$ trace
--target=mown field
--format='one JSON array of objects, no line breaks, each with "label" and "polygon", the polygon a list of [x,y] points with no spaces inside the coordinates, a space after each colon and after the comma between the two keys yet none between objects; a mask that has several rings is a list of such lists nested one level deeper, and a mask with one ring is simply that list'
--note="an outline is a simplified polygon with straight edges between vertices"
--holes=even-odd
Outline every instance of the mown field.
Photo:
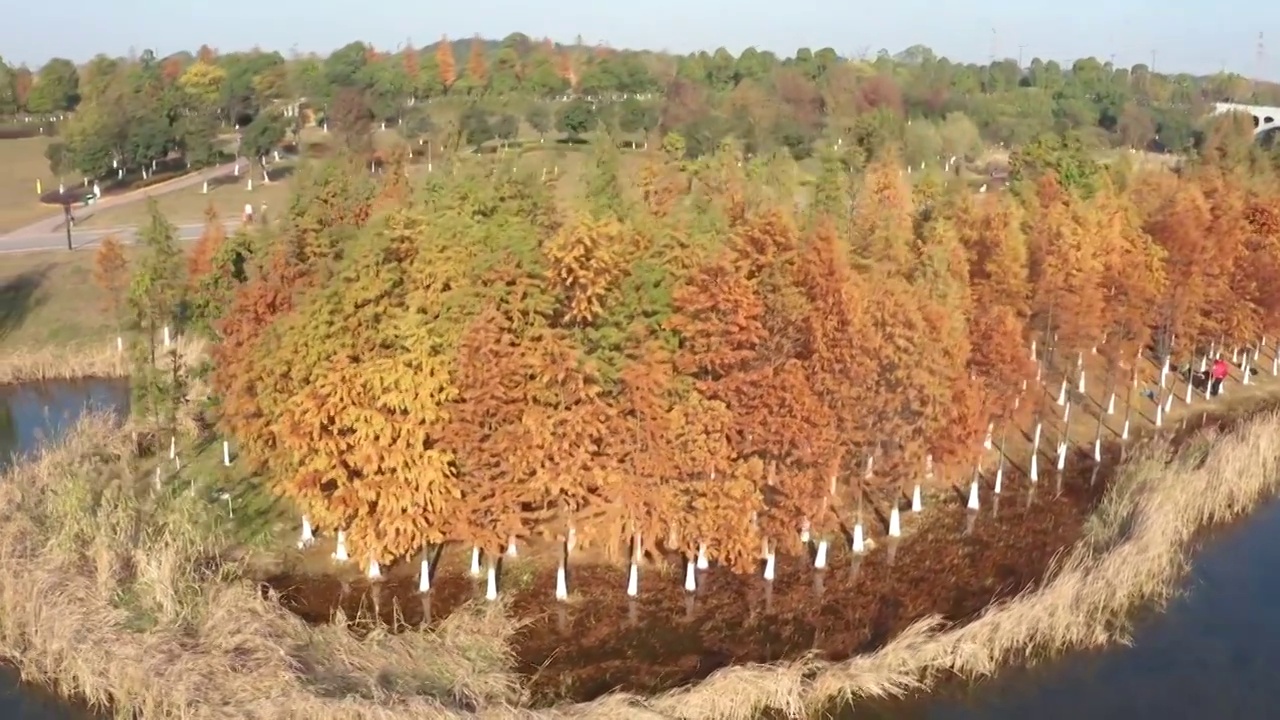
[{"label": "mown field", "polygon": [[50,172],[44,152],[49,143],[49,138],[0,139],[0,234],[58,213],[57,209],[40,204],[35,181],[40,180],[44,191],[57,188],[57,180]]}]

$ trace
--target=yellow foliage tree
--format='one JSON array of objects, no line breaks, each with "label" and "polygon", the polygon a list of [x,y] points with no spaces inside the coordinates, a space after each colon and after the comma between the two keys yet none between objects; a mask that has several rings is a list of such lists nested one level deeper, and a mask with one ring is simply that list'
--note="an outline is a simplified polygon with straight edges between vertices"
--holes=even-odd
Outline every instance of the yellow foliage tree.
[{"label": "yellow foliage tree", "polygon": [[871,163],[855,196],[850,230],[851,254],[859,270],[873,270],[877,275],[886,276],[896,275],[905,276],[912,264],[915,216],[911,189],[902,175],[900,164],[890,155]]},{"label": "yellow foliage tree", "polygon": [[626,241],[625,227],[613,219],[597,220],[584,214],[564,226],[542,249],[548,265],[547,275],[550,289],[560,296],[562,320],[569,325],[578,326],[590,324],[602,311],[604,300],[621,275],[622,268],[620,256]]},{"label": "yellow foliage tree", "polygon": [[354,556],[387,562],[448,538],[461,506],[462,489],[454,474],[452,453],[442,446],[448,405],[456,393],[449,376],[450,364],[431,328],[420,323],[402,290],[412,282],[409,272],[418,248],[416,239],[428,229],[422,219],[404,211],[392,214],[330,286],[283,326],[271,362],[261,363],[271,376],[264,404],[279,421],[265,431],[274,442],[273,470],[280,475],[277,489],[297,503],[321,527],[346,530]]}]

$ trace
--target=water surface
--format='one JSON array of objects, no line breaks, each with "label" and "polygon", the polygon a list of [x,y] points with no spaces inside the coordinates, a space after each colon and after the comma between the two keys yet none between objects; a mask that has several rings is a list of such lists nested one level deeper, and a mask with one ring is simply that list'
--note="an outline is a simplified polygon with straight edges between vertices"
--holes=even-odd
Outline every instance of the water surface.
[{"label": "water surface", "polygon": [[129,405],[129,389],[126,382],[115,380],[79,380],[41,383],[29,383],[0,387],[0,469],[9,466],[15,458],[30,454],[44,442],[61,438],[87,409],[127,413]]},{"label": "water surface", "polygon": [[1071,655],[1034,669],[1015,668],[988,682],[911,701],[858,708],[842,717],[947,720],[1075,720],[1082,717],[1092,720],[1203,720],[1208,717],[1241,720],[1273,720],[1280,717],[1280,513],[1280,502],[1272,502],[1239,524],[1214,535],[1195,557],[1192,572],[1184,586],[1185,594],[1173,601],[1165,614],[1150,613],[1137,623],[1132,646]]},{"label": "water surface", "polygon": [[10,666],[0,664],[0,716],[6,720],[104,720],[107,716],[95,713],[84,707],[77,707],[52,690],[28,683],[22,683],[18,671]]}]

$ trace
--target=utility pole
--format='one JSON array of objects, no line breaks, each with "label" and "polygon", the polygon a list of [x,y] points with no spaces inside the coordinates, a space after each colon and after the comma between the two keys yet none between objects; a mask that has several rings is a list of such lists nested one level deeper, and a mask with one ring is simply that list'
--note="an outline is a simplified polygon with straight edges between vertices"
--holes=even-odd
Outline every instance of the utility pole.
[{"label": "utility pole", "polygon": [[68,251],[74,251],[72,240],[72,227],[73,221],[70,203],[66,202],[64,197],[63,209],[64,207],[64,225],[66,233],[67,247]]},{"label": "utility pole", "polygon": [[1023,62],[1023,52],[1027,45],[1020,44],[1018,47],[1018,64],[1020,70],[1024,67]]},{"label": "utility pole", "polygon": [[985,81],[983,90],[984,94],[988,94],[992,91],[994,71],[994,67],[998,50],[998,33],[995,27],[991,27],[991,40],[989,64],[985,73]]},{"label": "utility pole", "polygon": [[1156,66],[1157,50],[1153,49],[1151,52],[1151,64],[1150,69],[1152,73],[1156,73]]}]

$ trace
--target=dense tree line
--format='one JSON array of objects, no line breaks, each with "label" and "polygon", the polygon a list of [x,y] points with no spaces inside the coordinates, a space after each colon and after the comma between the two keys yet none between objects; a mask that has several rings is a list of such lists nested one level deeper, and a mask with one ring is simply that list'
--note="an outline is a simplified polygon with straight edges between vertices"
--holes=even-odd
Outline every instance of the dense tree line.
[{"label": "dense tree line", "polygon": [[[512,538],[544,533],[618,544],[638,535],[647,551],[705,552],[726,566],[747,567],[763,546],[793,550],[801,528],[827,539],[923,483],[964,484],[974,472],[987,434],[1033,415],[1049,443],[1066,436],[1054,398],[1069,405],[1086,357],[1122,413],[1132,412],[1139,353],[1193,367],[1216,349],[1248,365],[1261,337],[1280,335],[1280,185],[1206,159],[1178,173],[1078,166],[1073,182],[1049,168],[1019,180],[1014,193],[974,194],[957,185],[908,184],[898,160],[889,154],[860,171],[832,162],[815,200],[797,211],[794,161],[786,156],[748,159],[730,142],[700,162],[688,163],[675,135],[646,154],[643,172],[626,178],[604,157],[593,168],[577,212],[566,213],[551,200],[556,179],[520,175],[499,161],[467,163],[413,188],[397,165],[375,182],[350,158],[305,170],[282,227],[224,237],[215,218],[188,269],[173,261],[170,230],[159,218],[144,232],[146,251],[128,288],[133,321],[149,331],[163,325],[211,334],[218,423],[240,446],[242,459],[321,528],[344,531],[356,556],[386,562],[446,540],[466,541],[495,554]],[[1191,392],[1162,375],[1156,400],[1163,406]],[[164,403],[151,402],[153,416],[164,423]]]},{"label": "dense tree line", "polygon": [[[0,64],[0,114],[78,111],[55,163],[96,177],[125,164],[136,168],[171,153],[182,153],[195,164],[210,161],[216,129],[271,114],[273,123],[301,123],[308,106],[317,123],[341,126],[355,140],[376,123],[393,125],[410,140],[430,139],[439,145],[513,139],[523,122],[542,135],[553,130],[575,137],[601,126],[636,143],[674,131],[683,135],[690,158],[708,153],[732,136],[749,156],[784,149],[801,158],[820,146],[847,145],[860,150],[865,162],[888,146],[901,146],[907,163],[976,153],[983,143],[1020,146],[1047,133],[1075,132],[1088,147],[1119,146],[1187,150],[1196,139],[1197,122],[1214,100],[1280,103],[1278,87],[1225,73],[1207,78],[1157,73],[1141,64],[1125,69],[1088,57],[1066,66],[1034,58],[1026,68],[1009,59],[984,65],[953,62],[917,45],[893,56],[884,50],[872,58],[843,59],[833,49],[800,49],[790,58],[749,48],[737,57],[723,49],[683,56],[536,41],[518,32],[500,41],[441,41],[421,49],[409,43],[390,53],[356,41],[325,57],[254,50],[221,54],[208,47],[159,59],[149,51],[136,58],[96,57],[81,69],[64,59],[52,59],[37,72]],[[432,103],[453,98],[469,106],[459,126],[455,111],[438,111]],[[585,99],[565,106],[552,100],[572,96]]]}]

